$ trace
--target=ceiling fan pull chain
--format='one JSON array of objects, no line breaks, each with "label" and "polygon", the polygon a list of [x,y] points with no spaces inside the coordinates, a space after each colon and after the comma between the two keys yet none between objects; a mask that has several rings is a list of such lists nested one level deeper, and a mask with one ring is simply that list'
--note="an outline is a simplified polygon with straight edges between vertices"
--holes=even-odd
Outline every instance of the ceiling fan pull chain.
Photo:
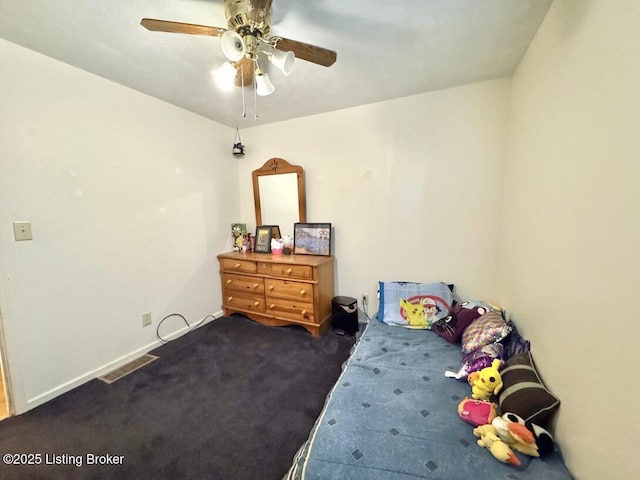
[{"label": "ceiling fan pull chain", "polygon": [[258,121],[257,104],[257,72],[256,74],[257,66],[257,62],[254,62],[254,73],[253,77],[254,95],[254,119]]},{"label": "ceiling fan pull chain", "polygon": [[240,71],[241,81],[242,101],[242,118],[246,118],[245,96],[244,81],[243,64],[244,63],[240,62]]}]

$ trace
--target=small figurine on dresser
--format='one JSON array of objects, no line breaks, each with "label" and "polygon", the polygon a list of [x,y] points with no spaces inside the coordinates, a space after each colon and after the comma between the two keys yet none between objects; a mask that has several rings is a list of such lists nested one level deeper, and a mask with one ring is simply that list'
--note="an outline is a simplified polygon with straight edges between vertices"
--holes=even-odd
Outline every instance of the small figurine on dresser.
[{"label": "small figurine on dresser", "polygon": [[252,252],[253,248],[253,239],[250,232],[242,235],[242,244],[240,248],[240,251],[245,252],[245,253]]},{"label": "small figurine on dresser", "polygon": [[285,235],[283,238],[283,253],[288,255],[292,253],[294,245],[294,240],[292,236],[290,235]]},{"label": "small figurine on dresser", "polygon": [[248,238],[246,239],[244,238],[247,234],[246,224],[240,223],[233,223],[231,226],[231,231],[233,239],[233,251],[247,251],[247,249],[243,250],[244,242],[248,242]]},{"label": "small figurine on dresser", "polygon": [[278,255],[283,253],[284,246],[284,242],[283,239],[277,238],[272,238],[271,241],[271,253],[275,255]]}]

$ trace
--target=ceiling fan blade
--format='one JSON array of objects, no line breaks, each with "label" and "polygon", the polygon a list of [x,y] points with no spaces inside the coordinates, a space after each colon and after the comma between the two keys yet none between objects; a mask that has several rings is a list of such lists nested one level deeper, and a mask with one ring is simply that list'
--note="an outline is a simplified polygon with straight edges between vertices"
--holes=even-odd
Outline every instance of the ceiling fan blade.
[{"label": "ceiling fan blade", "polygon": [[226,31],[226,29],[217,27],[185,23],[147,18],[143,18],[140,22],[142,26],[151,31],[157,31],[173,33],[177,33],[199,35],[218,36]]},{"label": "ceiling fan blade", "polygon": [[297,58],[327,67],[332,65],[337,60],[337,54],[335,51],[309,44],[301,42],[280,37],[278,37],[276,48],[283,51],[292,51]]}]

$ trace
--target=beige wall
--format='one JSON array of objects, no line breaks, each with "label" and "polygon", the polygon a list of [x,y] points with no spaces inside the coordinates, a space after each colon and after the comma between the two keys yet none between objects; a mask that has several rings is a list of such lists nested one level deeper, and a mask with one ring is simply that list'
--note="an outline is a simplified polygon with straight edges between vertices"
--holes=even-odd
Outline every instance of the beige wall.
[{"label": "beige wall", "polygon": [[[0,39],[0,301],[8,359],[17,411],[25,411],[156,345],[156,325],[168,313],[181,312],[191,323],[220,310],[221,299],[215,254],[230,248],[229,226],[239,212],[236,199],[237,169],[228,149],[233,130]],[[11,222],[18,220],[32,221],[34,241],[14,242]],[[177,318],[163,324],[163,336],[180,329],[185,325]],[[142,329],[141,313],[151,311],[154,325]]]},{"label": "beige wall", "polygon": [[505,181],[505,208],[500,251],[501,298],[532,342],[534,355],[548,385],[563,400],[556,430],[568,464],[578,479],[624,479],[637,478],[638,400],[638,352],[637,317],[634,302],[640,282],[640,163],[637,158],[640,151],[640,63],[640,2],[629,0],[556,0],[512,80],[509,153]]},{"label": "beige wall", "polygon": [[[248,153],[239,163],[239,171],[242,220],[255,227],[251,172],[273,156],[304,166],[306,177],[308,222],[331,222],[335,230],[335,255],[337,259],[337,294],[357,297],[367,292],[371,299],[371,313],[375,313],[377,281],[405,280],[422,282],[433,281],[457,282],[459,295],[487,298],[495,301],[499,210],[502,191],[502,171],[506,145],[509,81],[502,79],[439,91],[246,130],[241,134]],[[291,233],[292,225],[281,230]]]}]

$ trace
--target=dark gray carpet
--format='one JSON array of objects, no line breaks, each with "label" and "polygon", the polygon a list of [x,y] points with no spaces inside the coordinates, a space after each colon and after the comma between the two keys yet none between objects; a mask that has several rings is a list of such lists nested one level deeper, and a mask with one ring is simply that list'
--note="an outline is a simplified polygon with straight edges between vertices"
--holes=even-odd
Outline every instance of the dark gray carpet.
[{"label": "dark gray carpet", "polygon": [[[0,479],[72,479],[76,478],[165,479],[276,480],[286,473],[297,450],[306,438],[323,405],[325,397],[335,382],[354,342],[354,337],[339,337],[330,330],[317,339],[299,327],[266,327],[239,316],[219,319],[151,352],[161,358],[110,385],[94,380],[22,415],[0,422],[0,454],[41,454],[24,460],[41,461],[40,465],[7,465],[0,460]],[[122,465],[87,465],[90,454],[122,456]],[[47,464],[56,461],[68,464]]]}]

